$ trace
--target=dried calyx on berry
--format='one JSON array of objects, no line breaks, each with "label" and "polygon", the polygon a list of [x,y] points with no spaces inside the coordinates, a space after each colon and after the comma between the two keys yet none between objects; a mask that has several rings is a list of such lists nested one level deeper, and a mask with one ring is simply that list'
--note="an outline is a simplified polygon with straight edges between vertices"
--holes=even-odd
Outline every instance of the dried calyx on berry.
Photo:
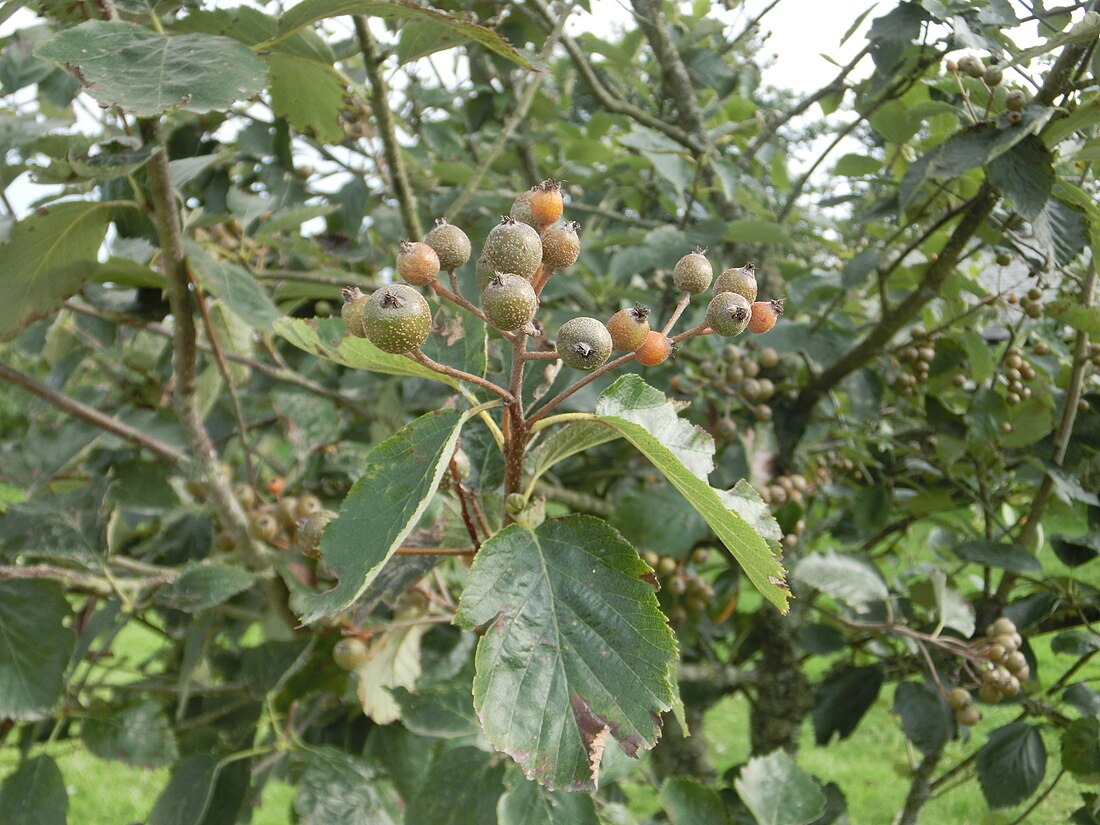
[{"label": "dried calyx on berry", "polygon": [[377,347],[385,352],[396,354],[406,353],[416,349],[427,339],[431,329],[431,310],[423,296],[410,286],[403,284],[391,284],[378,289],[368,299],[363,314],[366,337]]},{"label": "dried calyx on berry", "polygon": [[551,226],[544,231],[541,238],[542,244],[543,266],[553,269],[565,269],[573,265],[578,260],[580,252],[579,230],[581,226],[575,221],[570,221],[558,226]]},{"label": "dried calyx on berry", "polygon": [[719,294],[725,292],[734,292],[743,296],[750,302],[755,301],[757,296],[757,283],[755,274],[756,270],[754,262],[750,261],[741,267],[732,267],[723,271],[714,284],[714,294]]},{"label": "dried calyx on berry", "polygon": [[541,240],[537,231],[527,224],[518,222],[510,216],[503,216],[500,223],[490,231],[486,239],[483,255],[488,263],[495,271],[515,274],[528,279],[534,275],[542,261],[543,253]]},{"label": "dried calyx on berry", "polygon": [[426,285],[436,278],[441,268],[440,260],[435,250],[428,243],[403,240],[400,245],[396,263],[396,270],[399,276],[408,283],[418,286]]},{"label": "dried calyx on berry", "polygon": [[424,242],[430,246],[437,254],[441,270],[452,272],[464,265],[471,258],[472,248],[471,243],[465,232],[460,228],[447,222],[445,218],[440,217],[435,222],[435,226],[425,237]]},{"label": "dried calyx on berry", "polygon": [[713,279],[713,267],[705,255],[707,249],[697,246],[693,252],[683,256],[677,263],[673,270],[673,281],[677,288],[692,294],[698,294],[704,292],[710,285]]},{"label": "dried calyx on berry", "polygon": [[729,337],[741,334],[749,324],[752,313],[752,304],[742,295],[736,292],[720,292],[714,296],[709,305],[706,316],[709,327],[720,336]]},{"label": "dried calyx on berry", "polygon": [[589,372],[604,364],[609,358],[613,346],[611,335],[603,323],[594,318],[581,316],[568,321],[560,328],[556,344],[557,352],[564,365]]},{"label": "dried calyx on berry", "polygon": [[481,299],[482,307],[491,323],[498,329],[506,331],[518,330],[524,327],[532,320],[539,305],[539,301],[531,284],[527,279],[514,274],[497,272],[492,275],[482,291]]},{"label": "dried calyx on berry", "polygon": [[778,299],[767,301],[757,301],[752,304],[752,313],[747,328],[754,333],[764,333],[773,328],[779,316],[783,314],[783,301]]}]

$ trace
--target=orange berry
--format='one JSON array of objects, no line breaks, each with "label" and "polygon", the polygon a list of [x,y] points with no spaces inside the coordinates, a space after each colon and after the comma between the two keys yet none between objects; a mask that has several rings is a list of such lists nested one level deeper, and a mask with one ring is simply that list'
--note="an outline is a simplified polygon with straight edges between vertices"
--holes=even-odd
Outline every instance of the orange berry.
[{"label": "orange berry", "polygon": [[545,180],[533,191],[530,202],[531,215],[541,226],[547,226],[558,220],[563,215],[563,200],[560,189],[560,183],[555,180]]},{"label": "orange berry", "polygon": [[754,333],[763,333],[772,329],[778,318],[783,312],[782,302],[777,300],[757,301],[752,304],[752,313],[747,329]]},{"label": "orange berry", "polygon": [[440,270],[440,261],[437,253],[432,247],[425,243],[405,240],[401,244],[396,263],[396,271],[406,282],[418,286],[426,285],[436,278]]},{"label": "orange berry", "polygon": [[671,353],[672,347],[672,341],[658,330],[649,332],[643,344],[636,350],[635,355],[639,363],[645,366],[656,366],[667,360]]},{"label": "orange berry", "polygon": [[271,494],[277,497],[281,496],[286,486],[286,480],[281,476],[277,475],[269,478],[266,484],[267,491]]}]

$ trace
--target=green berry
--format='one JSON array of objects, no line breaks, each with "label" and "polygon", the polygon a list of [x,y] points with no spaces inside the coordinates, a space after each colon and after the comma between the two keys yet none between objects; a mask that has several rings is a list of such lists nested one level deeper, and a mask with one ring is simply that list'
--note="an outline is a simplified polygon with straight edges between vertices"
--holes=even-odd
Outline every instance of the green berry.
[{"label": "green berry", "polygon": [[396,263],[396,270],[399,276],[408,283],[418,286],[424,286],[435,280],[440,270],[440,261],[435,250],[427,243],[405,240],[400,245]]},{"label": "green berry", "polygon": [[341,316],[346,332],[350,335],[362,338],[367,337],[364,325],[364,311],[369,298],[361,292],[358,287],[349,287],[340,291],[344,301],[341,311]]},{"label": "green berry", "polygon": [[649,308],[641,304],[636,304],[632,308],[620,310],[611,317],[606,326],[611,336],[613,347],[616,351],[627,352],[634,352],[644,343],[650,330],[648,319],[650,312]]},{"label": "green berry", "polygon": [[377,347],[385,352],[396,354],[405,353],[418,348],[427,338],[430,332],[432,320],[430,307],[422,295],[410,286],[403,284],[391,284],[378,289],[369,298],[363,314],[366,337]]},{"label": "green berry", "polygon": [[710,285],[713,279],[713,267],[705,255],[706,249],[697,247],[695,251],[684,256],[678,261],[673,270],[673,280],[676,287],[689,293],[696,294],[704,292]]},{"label": "green berry", "polygon": [[541,240],[537,231],[525,223],[520,223],[510,217],[503,217],[500,223],[492,229],[487,237],[483,254],[495,271],[513,274],[528,278],[535,274],[542,260],[543,253]]},{"label": "green berry", "polygon": [[467,235],[461,228],[447,223],[446,218],[438,218],[435,223],[435,227],[426,236],[424,240],[438,255],[441,270],[451,272],[455,271],[466,263],[471,255],[471,243]]},{"label": "green berry", "polygon": [[998,66],[990,66],[985,69],[982,75],[982,79],[987,86],[992,87],[999,85],[1003,79],[1003,72]]},{"label": "green berry", "polygon": [[756,301],[757,291],[757,285],[754,263],[750,261],[742,267],[725,269],[714,284],[714,293],[733,292],[741,295],[747,299],[750,303]]},{"label": "green berry", "polygon": [[292,549],[304,555],[316,558],[319,554],[318,549],[325,528],[336,516],[335,512],[322,509],[304,516],[297,522],[295,537]]},{"label": "green berry", "polygon": [[494,274],[495,272],[484,253],[476,260],[475,272],[480,288],[484,289]]},{"label": "green berry", "polygon": [[1027,96],[1022,90],[1012,90],[1006,95],[1005,102],[1006,109],[1010,112],[1021,112],[1027,101]]},{"label": "green berry", "polygon": [[358,638],[351,637],[342,639],[336,644],[333,650],[333,658],[339,668],[349,671],[354,670],[365,664],[369,658],[368,650],[365,644]]},{"label": "green berry", "polygon": [[517,275],[504,273],[495,273],[484,288],[481,294],[482,307],[492,324],[500,330],[510,331],[523,328],[532,320],[540,302],[528,280]]},{"label": "green berry", "polygon": [[594,318],[581,316],[568,321],[560,328],[556,344],[559,357],[565,365],[579,370],[590,371],[604,364],[609,358],[613,344],[611,335],[603,323]]},{"label": "green berry", "polygon": [[971,77],[976,78],[982,77],[985,71],[985,66],[979,57],[972,55],[966,55],[959,59],[958,64],[959,71]]},{"label": "green berry", "polygon": [[1012,257],[1010,253],[1001,250],[996,256],[996,263],[1001,266],[1006,266],[1012,263]]},{"label": "green berry", "polygon": [[780,361],[780,355],[773,347],[765,347],[758,352],[757,360],[761,367],[767,369],[772,369],[779,365]]},{"label": "green berry", "polygon": [[510,216],[515,220],[525,224],[537,230],[541,228],[532,213],[531,201],[537,189],[537,186],[520,194],[515,200],[510,210]]},{"label": "green berry", "polygon": [[541,237],[543,260],[544,266],[557,270],[570,267],[578,260],[580,252],[579,225],[576,221],[571,221],[559,226],[551,226],[544,231]]},{"label": "green berry", "polygon": [[707,310],[707,324],[720,336],[729,337],[737,335],[743,332],[747,326],[751,317],[752,305],[744,296],[736,292],[720,292],[714,296]]}]

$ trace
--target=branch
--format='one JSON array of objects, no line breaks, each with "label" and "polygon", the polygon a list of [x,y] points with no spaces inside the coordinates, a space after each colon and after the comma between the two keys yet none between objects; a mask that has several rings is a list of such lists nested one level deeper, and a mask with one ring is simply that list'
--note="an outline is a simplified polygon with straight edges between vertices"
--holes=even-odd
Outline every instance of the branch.
[{"label": "branch", "polygon": [[573,394],[597,378],[635,359],[635,353],[629,353],[606,363],[572,385],[544,404],[531,416],[527,420],[528,427],[550,411]]},{"label": "branch", "polygon": [[101,429],[146,449],[165,462],[174,465],[184,463],[186,456],[174,447],[158,440],[116,419],[98,411],[41,383],[0,361],[0,378],[21,387],[48,402],[54,407],[71,414]]},{"label": "branch", "polygon": [[913,774],[910,785],[910,789],[903,808],[895,821],[896,825],[917,825],[921,810],[931,797],[932,793],[932,775],[943,755],[943,749],[925,755]]},{"label": "branch", "polygon": [[381,70],[382,61],[377,43],[369,30],[367,17],[353,14],[353,20],[362,55],[370,89],[371,106],[380,134],[394,192],[399,204],[406,232],[410,237],[418,239],[422,238],[422,229],[417,212],[417,204],[415,195],[411,188],[396,136],[393,119],[388,100],[388,89]]},{"label": "branch", "polygon": [[511,404],[514,400],[512,394],[495,384],[481,377],[438,363],[418,349],[405,355],[409,358],[436,372],[456,379],[474,384],[499,396],[507,403]]},{"label": "branch", "polygon": [[[529,79],[523,94],[492,145],[484,156],[460,195],[444,210],[445,214],[457,216],[473,195],[490,167],[499,156],[508,140],[526,117],[545,76],[545,72],[540,72]],[[557,18],[541,52],[542,61],[547,63],[562,34],[563,28],[573,4],[567,3]]]},{"label": "branch", "polygon": [[162,267],[167,281],[169,304],[174,320],[173,333],[173,379],[172,402],[190,449],[190,458],[195,468],[197,480],[207,486],[222,523],[238,547],[243,549],[250,562],[259,562],[260,553],[252,537],[247,516],[232,490],[229,481],[220,469],[217,454],[204,425],[198,406],[196,391],[196,338],[190,280],[186,265],[181,224],[176,192],[170,176],[167,148],[159,120],[142,120],[141,125],[142,137],[154,147],[147,166],[154,222],[159,240]]}]

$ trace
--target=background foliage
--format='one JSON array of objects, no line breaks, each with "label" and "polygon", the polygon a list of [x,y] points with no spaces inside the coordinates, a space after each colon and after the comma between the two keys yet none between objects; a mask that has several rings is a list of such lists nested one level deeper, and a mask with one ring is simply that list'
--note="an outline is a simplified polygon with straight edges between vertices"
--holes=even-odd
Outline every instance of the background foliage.
[{"label": "background foliage", "polygon": [[[1099,822],[1100,700],[1096,691],[1100,490],[1100,311],[1093,305],[1100,234],[1095,177],[1100,123],[1098,3],[921,0],[874,7],[859,56],[807,98],[760,85],[761,25],[738,5],[634,0],[615,37],[562,34],[562,22],[587,4],[309,0],[288,8],[163,3],[7,1],[0,17],[21,22],[0,44],[0,192],[42,186],[28,214],[0,213],[0,428],[0,808],[9,822],[278,822],[801,823],[914,821]],[[550,518],[533,532],[509,526],[469,560],[422,552],[468,545],[456,490],[439,486],[457,442],[472,460],[467,489],[499,523],[503,469],[490,435],[447,378],[354,341],[339,342],[339,287],[385,283],[399,243],[444,214],[479,243],[519,192],[547,177],[566,180],[567,215],[583,223],[581,262],[548,284],[540,317],[546,328],[644,301],[663,319],[677,302],[670,268],[698,243],[721,268],[756,261],[763,295],[785,295],[786,314],[774,331],[750,341],[693,338],[664,366],[585,387],[560,408],[583,414],[537,443],[527,472]],[[574,560],[596,545],[610,549],[595,588],[563,591],[617,640],[634,629],[655,644],[637,682],[561,669],[553,673],[669,710],[662,741],[645,713],[618,718],[594,792],[551,791],[524,778],[521,765],[551,787],[587,787],[587,760],[543,762],[522,752],[548,727],[573,757],[586,710],[524,700],[504,719],[509,689],[476,683],[474,662],[512,643],[490,582],[541,554],[560,563],[524,585],[561,590]],[[794,598],[784,617],[743,579],[742,568],[717,546],[730,508],[766,540],[780,543]],[[960,725],[945,696],[952,687],[978,688],[991,656],[985,627],[1003,615],[1019,630],[1026,677],[1017,696],[974,698],[981,721]],[[292,522],[315,502],[337,510],[346,496],[363,504],[323,548],[357,568],[348,592],[294,542]],[[502,369],[499,342],[467,317],[428,341],[431,356],[480,374]],[[332,663],[338,639],[363,639],[371,658],[350,674]],[[667,459],[668,430],[687,421],[710,435]],[[413,491],[406,531],[391,529],[390,487]],[[615,601],[642,605],[633,629]],[[638,584],[652,566],[662,589]]]}]

